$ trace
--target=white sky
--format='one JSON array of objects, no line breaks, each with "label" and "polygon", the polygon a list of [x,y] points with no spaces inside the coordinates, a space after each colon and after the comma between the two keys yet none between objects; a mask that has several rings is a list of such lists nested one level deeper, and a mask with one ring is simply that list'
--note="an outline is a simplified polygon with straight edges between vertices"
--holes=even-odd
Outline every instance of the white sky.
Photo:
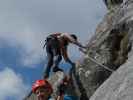
[{"label": "white sky", "polygon": [[24,84],[22,77],[18,74],[17,74],[11,69],[6,67],[4,70],[0,71],[0,77],[1,81],[0,82],[0,92],[1,90],[0,95],[0,100],[7,100],[8,97],[12,97],[16,99],[17,100],[22,100],[26,94],[27,92],[28,87],[29,89],[28,85]]}]

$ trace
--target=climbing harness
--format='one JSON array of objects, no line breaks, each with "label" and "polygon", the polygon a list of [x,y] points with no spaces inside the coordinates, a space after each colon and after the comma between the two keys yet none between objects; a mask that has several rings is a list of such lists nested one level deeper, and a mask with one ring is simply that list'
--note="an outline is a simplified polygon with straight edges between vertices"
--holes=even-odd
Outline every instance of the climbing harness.
[{"label": "climbing harness", "polygon": [[[93,58],[87,55],[88,59],[100,66],[107,70],[111,72],[114,72],[114,70],[109,68],[109,67],[106,66],[100,63]],[[86,54],[88,53],[81,48],[78,49],[83,53]]]}]

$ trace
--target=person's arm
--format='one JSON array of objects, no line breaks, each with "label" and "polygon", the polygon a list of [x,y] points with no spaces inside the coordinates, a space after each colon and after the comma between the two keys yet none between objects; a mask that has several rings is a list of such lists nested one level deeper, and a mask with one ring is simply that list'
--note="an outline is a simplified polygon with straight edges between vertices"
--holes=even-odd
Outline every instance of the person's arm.
[{"label": "person's arm", "polygon": [[62,81],[58,87],[58,94],[56,100],[64,100],[64,96],[65,88],[66,88],[64,84],[63,83]]},{"label": "person's arm", "polygon": [[72,43],[80,47],[81,48],[87,48],[87,47],[82,45],[80,42],[76,41],[72,42]]},{"label": "person's arm", "polygon": [[58,96],[57,96],[56,100],[64,100],[64,95],[60,95]]},{"label": "person's arm", "polygon": [[65,91],[68,87],[68,85],[70,82],[70,77],[66,76],[65,76],[62,81],[58,88],[58,90],[59,92],[56,100],[64,100],[64,97]]},{"label": "person's arm", "polygon": [[86,46],[84,46],[78,41],[72,38],[70,34],[66,33],[63,33],[65,34],[61,34],[68,38],[69,41],[74,44],[82,48],[86,48]]}]

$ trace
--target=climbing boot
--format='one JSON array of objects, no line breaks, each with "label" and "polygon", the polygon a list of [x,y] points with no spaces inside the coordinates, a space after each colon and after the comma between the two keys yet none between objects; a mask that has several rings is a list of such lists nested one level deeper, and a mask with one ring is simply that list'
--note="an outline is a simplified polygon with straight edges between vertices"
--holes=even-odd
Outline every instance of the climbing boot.
[{"label": "climbing boot", "polygon": [[53,68],[53,72],[55,72],[59,71],[63,72],[64,71],[60,68],[56,66],[56,67]]}]

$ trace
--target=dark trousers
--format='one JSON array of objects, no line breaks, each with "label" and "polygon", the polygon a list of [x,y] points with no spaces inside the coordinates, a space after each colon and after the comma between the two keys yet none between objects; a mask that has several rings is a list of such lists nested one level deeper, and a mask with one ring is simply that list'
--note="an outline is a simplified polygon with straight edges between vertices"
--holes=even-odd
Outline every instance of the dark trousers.
[{"label": "dark trousers", "polygon": [[[46,46],[46,50],[48,61],[46,67],[46,69],[44,73],[44,76],[48,77],[52,66],[54,67],[52,68],[57,67],[58,67],[59,64],[62,59],[61,52],[60,50],[58,41],[49,41],[49,44],[48,42]],[[54,59],[55,57],[55,61]]]}]

